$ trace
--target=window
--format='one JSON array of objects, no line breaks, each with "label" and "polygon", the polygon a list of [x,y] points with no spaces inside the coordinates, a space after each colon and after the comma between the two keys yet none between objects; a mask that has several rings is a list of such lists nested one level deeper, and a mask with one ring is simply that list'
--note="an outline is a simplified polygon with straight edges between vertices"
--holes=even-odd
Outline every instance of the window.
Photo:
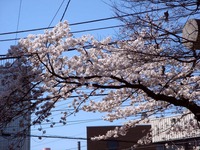
[{"label": "window", "polygon": [[108,150],[118,150],[118,142],[115,140],[111,140],[107,142],[107,144]]}]

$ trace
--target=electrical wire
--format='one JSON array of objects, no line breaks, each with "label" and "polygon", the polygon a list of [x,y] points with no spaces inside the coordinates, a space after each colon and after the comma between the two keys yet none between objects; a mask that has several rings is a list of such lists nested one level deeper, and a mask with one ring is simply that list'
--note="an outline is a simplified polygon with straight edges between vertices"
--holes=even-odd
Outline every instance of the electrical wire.
[{"label": "electrical wire", "polygon": [[[164,7],[166,8],[162,8],[150,10],[145,11],[136,13],[132,13],[123,15],[116,16],[103,18],[98,19],[90,20],[79,22],[69,24],[69,26],[73,26],[80,25],[84,24],[93,23],[104,21],[116,19],[121,18],[132,16],[137,16],[137,15],[146,13],[151,12],[163,10],[171,8],[169,7]],[[0,34],[1,35],[13,34],[18,33],[28,32],[41,30],[50,29],[54,28],[54,26],[50,26],[52,27],[45,27],[32,29],[17,31],[13,31],[1,33]]]},{"label": "electrical wire", "polygon": [[116,28],[125,27],[125,25],[117,25],[113,26],[110,26],[98,28],[86,29],[85,30],[73,31],[70,33],[74,34],[84,32],[88,32],[92,31],[103,30],[107,29]]},{"label": "electrical wire", "polygon": [[[104,30],[114,28],[124,27],[126,25],[116,25],[114,26],[109,26],[98,28],[85,29],[85,30],[72,31],[71,33],[74,34],[85,32],[88,32],[100,30]],[[0,42],[3,42],[16,40],[20,40],[22,38],[11,38],[7,39],[4,39],[0,40]]]},{"label": "electrical wire", "polygon": [[[44,138],[55,138],[62,139],[77,140],[81,140],[85,141],[84,140],[88,141],[92,141],[90,138],[80,137],[64,136],[52,135],[26,135],[29,137]],[[118,142],[127,143],[137,143],[137,141],[127,140],[117,140]],[[179,141],[179,140],[181,140],[181,139],[178,140],[174,140],[174,141],[178,141],[177,143],[175,144],[179,143],[180,144],[189,143],[185,141]],[[103,141],[111,141],[114,139],[106,139],[104,140],[100,140]],[[182,140],[189,140],[191,139],[191,140],[195,138],[194,136],[194,138],[182,139]],[[162,141],[167,143],[172,142],[172,140],[168,140],[170,141]]]},{"label": "electrical wire", "polygon": [[49,28],[53,22],[55,18],[60,10],[65,1],[66,0],[63,0],[55,14],[50,23],[48,27],[46,28]]},{"label": "electrical wire", "polygon": [[[137,16],[135,15],[151,12],[158,11],[172,8],[170,7],[166,7],[162,8],[150,10],[148,10],[141,12],[135,13],[122,15],[111,17],[104,18],[92,20],[80,22],[75,23],[71,24],[70,25],[70,26],[83,24],[96,22],[108,20],[114,19],[127,17],[130,16]],[[41,30],[50,29],[54,27],[45,27],[43,28],[38,28],[25,30],[8,32],[0,33],[0,35],[15,34],[19,33],[28,32]],[[0,40],[0,42],[3,42],[15,40],[15,41],[21,39],[16,37],[17,38],[7,39]],[[62,20],[65,14],[71,0],[69,0],[67,4],[64,12],[61,19]],[[80,31],[76,31],[76,33],[90,31],[94,31],[99,29],[88,29],[90,30]],[[62,7],[63,2],[61,5]],[[100,27],[99,30],[101,29]],[[178,7],[177,5],[176,7]],[[108,28],[107,26],[106,28]],[[110,28],[112,28],[111,26]],[[105,29],[104,27],[103,29]]]},{"label": "electrical wire", "polygon": [[[18,16],[17,25],[16,34],[15,38],[17,39],[17,34],[19,33],[17,33],[19,26],[20,18],[21,14],[22,0],[20,0],[19,11],[18,12]],[[16,39],[15,41],[15,46],[16,44]]]},{"label": "electrical wire", "polygon": [[[77,125],[88,123],[100,121],[102,121],[102,119],[84,119],[86,120],[81,120],[83,121],[79,120],[72,122],[74,121],[68,121],[66,122],[66,126],[75,125],[79,124]],[[57,125],[52,128],[62,127],[65,126],[59,122],[53,122],[57,124],[60,123],[60,125]],[[45,123],[41,124],[45,126],[46,125],[51,125],[51,123]],[[45,130],[53,127],[44,127],[41,129],[45,129]],[[38,129],[32,129],[32,131],[38,131]]]},{"label": "electrical wire", "polygon": [[72,0],[68,0],[68,2],[66,6],[62,16],[60,20],[61,23],[65,15],[71,1]]},{"label": "electrical wire", "polygon": [[[98,28],[88,29],[71,32],[75,34],[76,33],[86,32],[91,31],[101,30],[120,27],[124,27],[127,25],[117,25],[113,26],[110,26]],[[46,28],[40,28],[25,30],[10,32],[8,32],[0,33],[0,35],[5,35],[19,33],[28,32],[32,32],[40,30],[51,29],[54,27],[48,27]],[[112,19],[115,19],[119,17],[111,17],[109,18],[105,18],[94,20],[82,22],[80,22],[69,24],[70,26],[79,25],[87,23],[97,22],[100,21],[104,21]],[[4,39],[0,40],[0,42],[4,42],[9,41],[18,40],[22,38],[11,38],[9,39]],[[133,23],[130,25],[137,25],[137,23]],[[181,30],[179,30],[178,33],[181,33]],[[121,17],[125,17],[126,15],[124,16],[118,16]],[[128,16],[133,14],[127,14]],[[180,18],[182,16],[181,14]],[[200,13],[196,13],[199,14],[200,14]]]}]

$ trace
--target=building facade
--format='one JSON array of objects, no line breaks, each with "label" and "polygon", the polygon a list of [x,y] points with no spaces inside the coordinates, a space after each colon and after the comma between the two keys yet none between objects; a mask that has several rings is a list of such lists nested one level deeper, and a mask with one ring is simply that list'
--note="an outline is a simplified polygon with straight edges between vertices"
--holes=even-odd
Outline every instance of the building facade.
[{"label": "building facade", "polygon": [[[5,56],[0,56],[0,102],[1,100],[0,107],[0,150],[30,150],[30,113],[26,112],[26,108],[28,105],[28,101],[29,100],[25,101],[26,97],[25,96],[22,100],[22,93],[27,91],[26,90],[26,86],[22,92],[15,90],[18,87],[14,87],[21,82],[26,82],[23,80],[19,80],[18,76],[25,72],[23,71],[24,67],[20,66],[17,66],[18,64],[16,59],[10,59]],[[6,93],[8,96],[8,93],[10,93],[9,97],[6,97]],[[18,92],[13,92],[13,91],[17,91]]]},{"label": "building facade", "polygon": [[87,127],[87,150],[138,150],[145,149],[152,150],[156,150],[155,146],[151,144],[145,145],[141,145],[137,147],[134,147],[134,145],[137,145],[138,140],[145,136],[146,134],[150,132],[151,126],[149,125],[139,125],[132,128],[130,129],[125,136],[120,136],[117,138],[112,138],[104,140],[97,141],[93,141],[89,139],[92,137],[94,137],[100,135],[105,135],[107,131],[112,130],[117,126],[101,126]]},{"label": "building facade", "polygon": [[169,116],[170,117],[152,119],[151,121],[152,131],[152,143],[156,144],[157,148],[157,150],[179,150],[177,149],[186,150],[192,150],[195,148],[199,150],[200,148],[200,129],[197,124],[197,122],[194,117],[194,115],[190,114],[191,115],[187,115]]},{"label": "building facade", "polygon": [[[151,119],[148,125],[138,125],[133,128],[131,128],[125,136],[120,136],[117,138],[111,138],[106,140],[94,141],[90,140],[90,138],[100,135],[105,135],[107,131],[112,130],[116,127],[114,126],[103,126],[87,127],[87,139],[88,137],[87,146],[87,150],[148,150],[195,150],[200,150],[200,129],[194,117],[191,113],[190,115],[168,116],[170,117]],[[152,137],[152,142],[148,145],[140,145],[136,147],[133,146],[137,144],[138,140],[145,136],[145,135],[150,132]]]}]

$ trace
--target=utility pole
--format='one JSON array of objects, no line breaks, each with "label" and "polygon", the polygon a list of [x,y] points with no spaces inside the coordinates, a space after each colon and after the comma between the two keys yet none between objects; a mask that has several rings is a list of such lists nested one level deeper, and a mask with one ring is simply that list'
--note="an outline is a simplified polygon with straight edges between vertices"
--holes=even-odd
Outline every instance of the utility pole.
[{"label": "utility pole", "polygon": [[79,140],[78,143],[78,150],[81,150],[81,144]]}]

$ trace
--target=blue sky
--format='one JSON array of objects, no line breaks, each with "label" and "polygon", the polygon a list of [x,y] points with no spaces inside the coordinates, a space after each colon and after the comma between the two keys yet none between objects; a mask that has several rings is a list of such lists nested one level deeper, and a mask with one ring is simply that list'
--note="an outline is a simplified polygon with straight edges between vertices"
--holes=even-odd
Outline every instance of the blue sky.
[{"label": "blue sky", "polygon": [[[15,31],[25,30],[39,28],[48,27],[63,0],[21,0],[21,10],[19,14],[20,0],[0,0],[0,34]],[[63,20],[68,20],[69,24],[80,22],[104,18],[112,17],[114,13],[113,14],[112,8],[105,3],[110,1],[94,0],[71,0],[70,4]],[[49,128],[49,125],[43,125],[43,128],[47,130],[47,132],[45,135],[55,136],[72,137],[77,137],[86,138],[86,126],[112,125],[110,123],[104,122],[100,120],[102,114],[90,114],[81,112],[74,116],[68,117],[67,125],[63,126],[58,126],[54,128]],[[66,139],[54,138],[56,139],[43,138],[41,141],[37,138],[31,138],[31,150],[42,150],[43,148],[48,147],[52,150],[77,150],[77,143],[79,140],[70,139]],[[14,45],[18,42],[13,40],[9,41],[1,41],[3,40],[26,37],[29,34],[43,33],[43,31],[36,31],[34,32],[29,32],[16,34],[12,34],[0,35],[0,51],[0,55],[5,54],[11,45]],[[71,26],[71,31],[76,31],[94,28],[98,28],[117,25],[121,23],[116,20],[109,20],[105,21],[74,26]],[[116,36],[117,28],[114,29],[104,30],[74,34],[75,38],[84,34],[90,34],[95,35],[96,39],[101,39],[107,36]],[[59,21],[62,15],[68,0],[66,0],[53,21],[51,25],[52,26],[56,25]],[[64,102],[59,104],[53,116],[56,118],[61,113],[57,110],[64,109],[66,103]],[[31,133],[33,135],[41,135],[41,132],[38,131],[39,126],[34,126]],[[86,141],[82,139],[81,144],[81,150],[86,150]],[[121,121],[113,123],[116,125]]]},{"label": "blue sky", "polygon": [[[63,0],[33,0],[35,1],[29,0],[21,0],[21,4],[20,19],[19,16],[19,12],[20,0],[11,1],[7,0],[1,0],[0,3],[1,8],[0,11],[0,33],[15,31],[18,29],[18,31],[22,30],[33,29],[37,28],[48,27]],[[109,0],[105,1],[101,0],[88,0],[84,1],[78,0],[71,0],[70,4],[63,20],[67,20],[70,24],[80,22],[110,17],[114,14],[111,7],[105,3],[110,3]],[[79,25],[75,26],[71,26],[71,30],[74,31],[95,28],[110,26],[120,24],[115,20],[108,20],[108,21]],[[101,38],[112,35],[115,31],[115,28],[110,30],[102,30],[93,32],[81,33],[82,34],[94,34],[97,38]],[[10,45],[13,45],[17,42],[13,41],[8,41],[4,42],[0,42],[1,54],[5,54]],[[62,15],[68,0],[64,0],[66,1],[64,3],[51,25],[52,26],[56,25],[59,21]],[[11,39],[16,38],[16,34],[11,34],[7,35],[0,35],[0,40]],[[17,34],[17,37],[25,37],[30,34],[42,33],[44,31],[33,32],[21,33]],[[81,34],[75,34],[75,36],[79,36]],[[19,18],[19,23],[17,22]],[[17,26],[18,23],[18,27]]]}]

